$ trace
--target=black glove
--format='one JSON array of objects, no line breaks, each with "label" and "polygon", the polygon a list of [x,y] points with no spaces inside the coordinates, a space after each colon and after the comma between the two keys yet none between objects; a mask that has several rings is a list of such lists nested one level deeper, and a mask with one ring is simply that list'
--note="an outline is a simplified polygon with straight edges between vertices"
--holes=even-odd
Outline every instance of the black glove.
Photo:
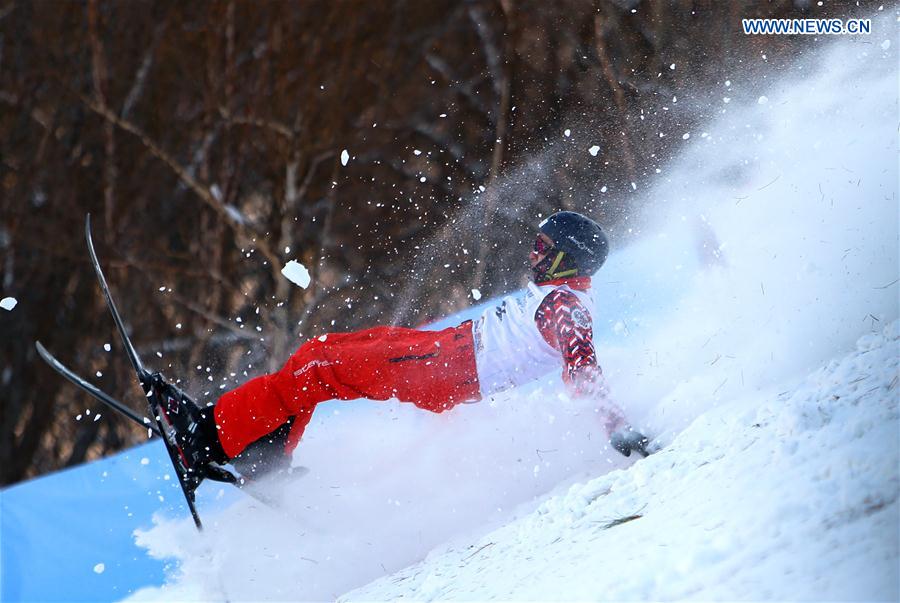
[{"label": "black glove", "polygon": [[627,426],[613,433],[610,438],[610,445],[626,457],[630,457],[632,450],[646,457],[650,454],[646,447],[649,443],[649,439],[641,433],[629,426]]}]

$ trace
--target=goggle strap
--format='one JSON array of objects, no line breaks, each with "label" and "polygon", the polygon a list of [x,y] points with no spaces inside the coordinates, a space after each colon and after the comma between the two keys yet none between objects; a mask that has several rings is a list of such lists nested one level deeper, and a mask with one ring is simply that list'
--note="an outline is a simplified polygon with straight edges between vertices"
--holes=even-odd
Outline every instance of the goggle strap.
[{"label": "goggle strap", "polygon": [[558,267],[562,260],[564,256],[564,252],[559,251],[556,256],[548,271],[548,275],[554,276],[554,272]]},{"label": "goggle strap", "polygon": [[560,278],[577,275],[578,272],[577,269],[572,269],[550,275],[554,278]]},{"label": "goggle strap", "polygon": [[556,272],[566,253],[559,251],[547,273],[552,278],[559,278],[576,275],[577,273],[577,269],[572,269],[560,272]]}]

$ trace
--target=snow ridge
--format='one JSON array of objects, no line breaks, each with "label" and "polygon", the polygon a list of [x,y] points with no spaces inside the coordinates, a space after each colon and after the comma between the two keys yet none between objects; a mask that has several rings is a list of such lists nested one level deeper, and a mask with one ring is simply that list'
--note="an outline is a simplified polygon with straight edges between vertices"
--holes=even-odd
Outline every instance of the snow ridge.
[{"label": "snow ridge", "polygon": [[825,365],[787,392],[767,391],[716,408],[701,415],[664,450],[629,467],[571,487],[567,493],[549,498],[537,510],[474,541],[448,546],[418,564],[353,591],[338,600],[653,600],[687,598],[697,600],[775,599],[898,600],[898,529],[900,481],[898,474],[898,351],[900,324],[895,320],[881,332],[861,337],[853,353]]}]

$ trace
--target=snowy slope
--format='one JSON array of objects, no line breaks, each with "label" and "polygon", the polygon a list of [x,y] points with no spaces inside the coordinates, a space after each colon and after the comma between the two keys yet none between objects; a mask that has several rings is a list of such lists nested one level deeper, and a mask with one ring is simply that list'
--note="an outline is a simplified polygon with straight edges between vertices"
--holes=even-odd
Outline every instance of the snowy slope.
[{"label": "snowy slope", "polygon": [[[897,14],[877,18],[871,36],[830,42],[816,58],[799,62],[790,78],[752,90],[737,82],[722,94],[750,101],[723,103],[712,120],[646,193],[646,215],[631,221],[639,236],[595,278],[601,339],[599,353],[614,393],[636,423],[657,435],[665,450],[635,464],[608,451],[589,408],[561,397],[558,378],[437,416],[395,403],[358,402],[320,406],[295,457],[311,474],[291,483],[270,485],[282,505],[273,510],[246,499],[205,517],[210,529],[197,539],[188,520],[163,518],[136,538],[151,554],[176,561],[164,587],[139,591],[132,600],[298,600],[394,598],[703,598],[897,598],[897,321],[898,315]],[[643,517],[606,529],[602,526],[632,514]]]},{"label": "snowy slope", "polygon": [[861,337],[854,352],[825,366],[784,392],[773,390],[733,400],[701,415],[663,451],[630,467],[571,487],[567,492],[545,501],[536,511],[483,536],[456,541],[431,553],[425,561],[343,596],[340,601],[395,600],[742,600],[898,600],[898,520],[900,516],[897,441],[900,323],[894,322],[881,333]]}]

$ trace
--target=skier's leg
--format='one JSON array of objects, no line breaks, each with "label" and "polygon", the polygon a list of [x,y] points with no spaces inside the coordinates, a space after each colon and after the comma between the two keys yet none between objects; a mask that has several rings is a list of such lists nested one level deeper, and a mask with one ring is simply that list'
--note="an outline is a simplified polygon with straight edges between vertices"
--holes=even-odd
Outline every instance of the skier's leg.
[{"label": "skier's leg", "polygon": [[297,445],[317,403],[332,399],[350,400],[361,398],[384,400],[395,398],[433,412],[442,412],[460,402],[480,399],[470,322],[457,327],[434,332],[388,327],[380,327],[354,333],[326,335],[312,340],[300,347],[280,371],[256,378],[221,397],[216,405],[215,416],[222,445],[229,458],[237,455],[250,443],[277,429],[291,417],[295,418],[284,449],[289,452]]}]

